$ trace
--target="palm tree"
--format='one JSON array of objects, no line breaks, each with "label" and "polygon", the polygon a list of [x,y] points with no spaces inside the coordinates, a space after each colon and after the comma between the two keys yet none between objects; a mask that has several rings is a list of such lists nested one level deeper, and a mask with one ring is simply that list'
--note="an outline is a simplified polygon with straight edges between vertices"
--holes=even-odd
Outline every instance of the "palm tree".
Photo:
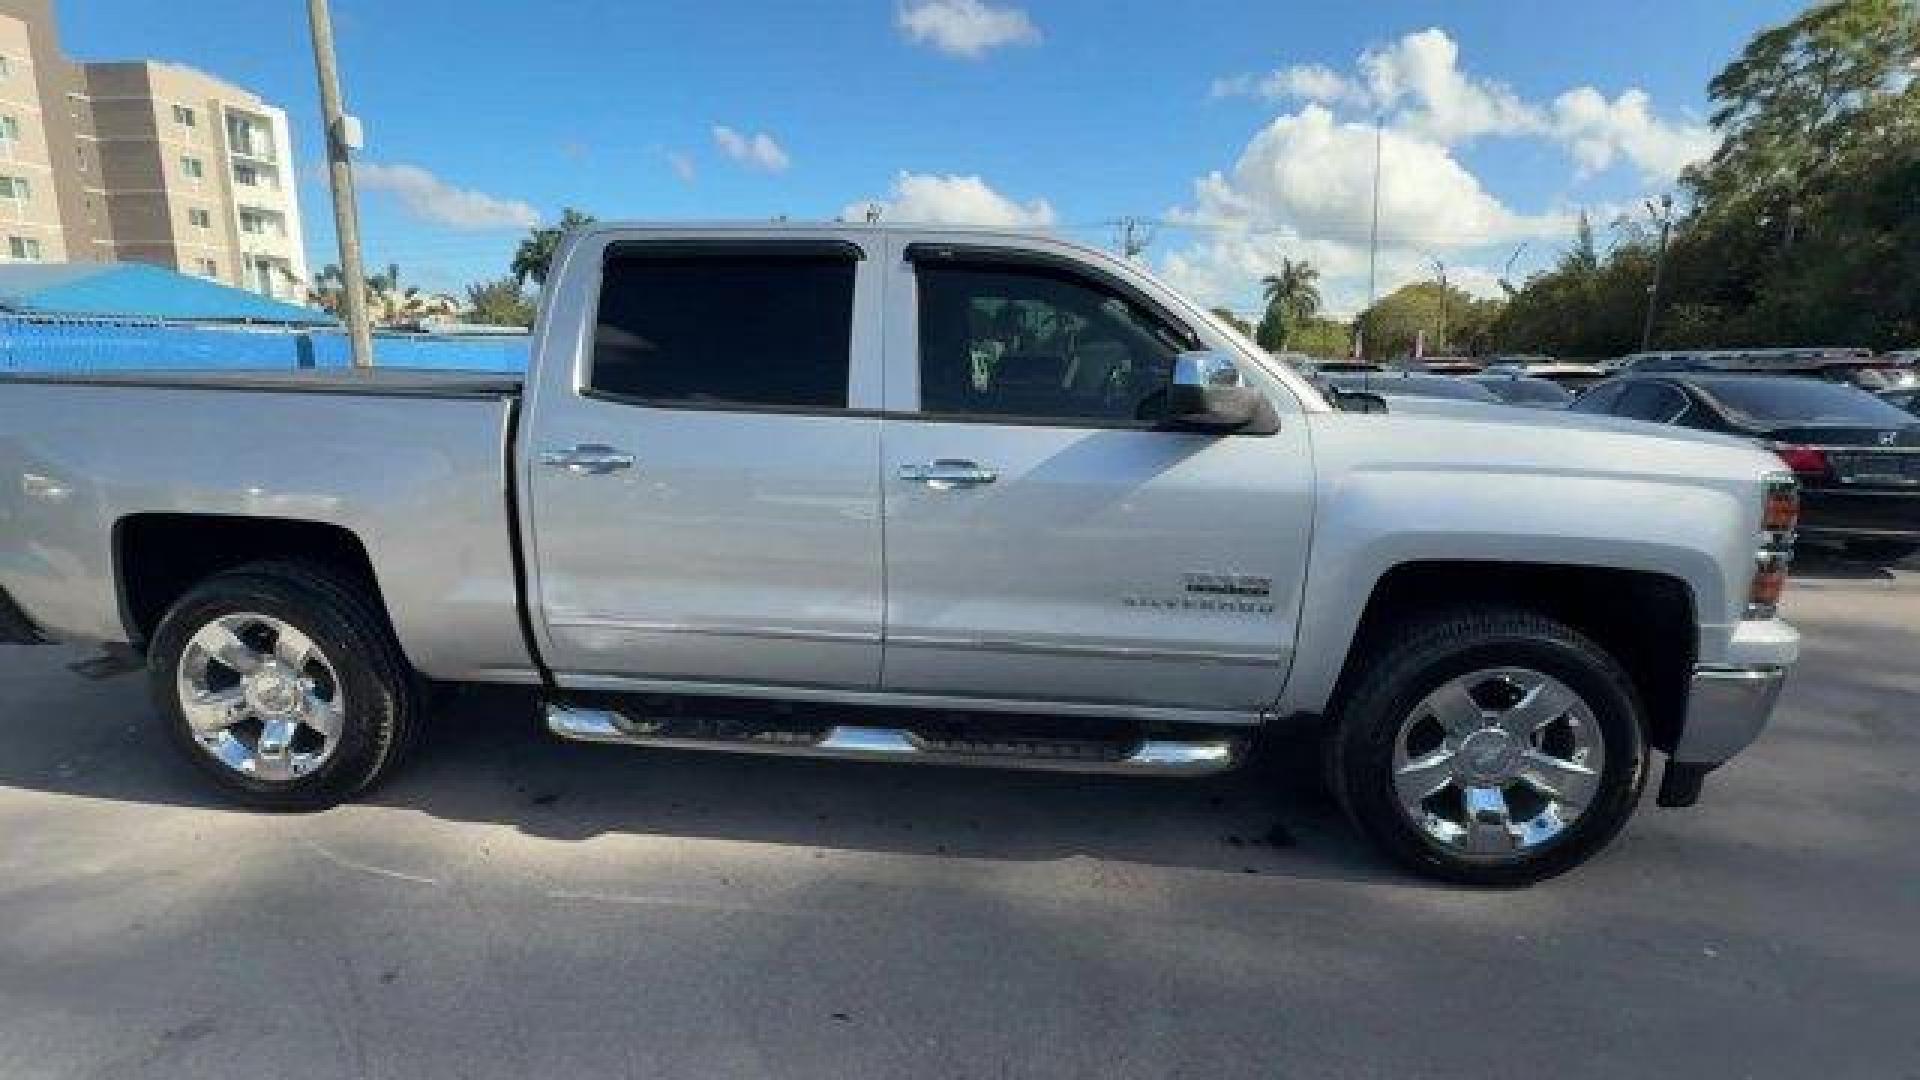
[{"label": "palm tree", "polygon": [[556,226],[532,229],[516,250],[508,269],[516,281],[523,286],[529,279],[536,285],[543,285],[561,238],[569,231],[594,222],[594,217],[569,207],[564,210],[560,221]]},{"label": "palm tree", "polygon": [[1319,271],[1304,259],[1297,262],[1283,257],[1280,273],[1263,276],[1262,283],[1267,307],[1258,329],[1258,340],[1263,348],[1285,350],[1295,330],[1318,313],[1321,303],[1321,296],[1317,286]]}]

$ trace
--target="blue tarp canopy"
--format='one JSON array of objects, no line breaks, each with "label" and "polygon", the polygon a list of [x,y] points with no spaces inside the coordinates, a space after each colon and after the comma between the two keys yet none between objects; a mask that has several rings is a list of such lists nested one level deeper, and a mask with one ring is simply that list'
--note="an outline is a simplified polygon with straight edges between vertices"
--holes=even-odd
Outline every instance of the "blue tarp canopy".
[{"label": "blue tarp canopy", "polygon": [[291,325],[335,325],[336,320],[322,310],[304,307],[160,267],[142,264],[45,263],[0,265],[0,310],[25,314]]}]

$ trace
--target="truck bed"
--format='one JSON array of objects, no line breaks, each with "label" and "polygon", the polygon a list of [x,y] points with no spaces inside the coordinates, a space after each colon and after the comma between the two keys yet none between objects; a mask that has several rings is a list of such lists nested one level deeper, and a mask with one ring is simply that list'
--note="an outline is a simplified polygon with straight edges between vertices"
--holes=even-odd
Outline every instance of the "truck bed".
[{"label": "truck bed", "polygon": [[0,477],[13,478],[0,484],[0,587],[42,633],[58,641],[137,641],[149,627],[122,589],[122,574],[193,563],[200,541],[218,548],[224,529],[273,527],[277,522],[330,529],[345,548],[363,551],[411,663],[430,677],[454,681],[527,681],[535,671],[520,619],[508,461],[521,381],[493,374],[377,369],[0,376]]}]

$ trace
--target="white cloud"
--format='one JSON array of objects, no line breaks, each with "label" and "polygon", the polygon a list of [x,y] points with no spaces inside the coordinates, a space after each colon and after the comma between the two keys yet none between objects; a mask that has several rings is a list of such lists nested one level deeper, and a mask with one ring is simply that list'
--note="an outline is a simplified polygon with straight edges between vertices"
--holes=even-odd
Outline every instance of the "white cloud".
[{"label": "white cloud", "polygon": [[1366,50],[1357,59],[1351,77],[1320,64],[1295,65],[1260,76],[1242,74],[1216,80],[1211,90],[1214,97],[1247,96],[1268,100],[1347,106],[1355,117],[1382,117],[1393,128],[1415,133],[1452,147],[1485,135],[1548,139],[1564,148],[1586,176],[1627,161],[1651,181],[1671,181],[1684,166],[1711,153],[1716,137],[1706,125],[1665,120],[1655,114],[1650,96],[1634,87],[1611,99],[1591,86],[1575,86],[1547,104],[1529,103],[1504,84],[1462,70],[1458,43],[1442,29],[1433,28],[1406,34],[1390,44]]},{"label": "white cloud", "polygon": [[1663,121],[1654,115],[1650,98],[1642,89],[1629,89],[1610,101],[1595,88],[1583,86],[1564,92],[1552,104],[1552,128],[1555,137],[1568,149],[1584,175],[1605,170],[1621,159],[1633,164],[1647,180],[1658,183],[1672,180],[1685,166],[1710,156],[1719,142],[1716,133],[1707,125]]},{"label": "white cloud", "polygon": [[1210,91],[1213,97],[1249,96],[1274,100],[1296,100],[1331,104],[1342,100],[1357,99],[1362,92],[1359,87],[1332,69],[1322,64],[1304,64],[1277,70],[1264,76],[1243,74],[1215,80]]},{"label": "white cloud", "polygon": [[773,173],[785,171],[791,164],[788,154],[771,136],[763,132],[748,136],[724,125],[716,125],[711,129],[714,142],[726,156],[748,168]]},{"label": "white cloud", "polygon": [[992,227],[1022,230],[1049,229],[1056,223],[1055,209],[1044,199],[1035,199],[1023,204],[996,191],[978,176],[920,174],[904,172],[897,174],[887,199],[866,200],[848,206],[842,216],[849,220],[863,220],[871,207],[879,206],[883,221]]},{"label": "white cloud", "polygon": [[[1195,182],[1194,204],[1169,216],[1197,234],[1193,244],[1166,257],[1161,266],[1173,281],[1210,302],[1243,302],[1260,275],[1276,270],[1282,257],[1307,259],[1321,270],[1328,310],[1343,314],[1364,306],[1374,176],[1375,130],[1371,123],[1341,122],[1323,105],[1312,105],[1276,119],[1254,136],[1230,171],[1211,173]],[[1461,281],[1485,281],[1471,266],[1472,259],[1531,238],[1565,235],[1573,225],[1567,213],[1526,214],[1513,210],[1492,195],[1441,141],[1423,133],[1389,128],[1380,138],[1379,291],[1383,295],[1409,280],[1429,275],[1432,255],[1461,264]]]},{"label": "white cloud", "polygon": [[682,182],[690,184],[695,182],[697,178],[697,166],[692,156],[684,152],[669,150],[665,155],[670,166],[675,174]]},{"label": "white cloud", "polygon": [[1404,35],[1390,45],[1366,50],[1358,57],[1352,78],[1321,64],[1294,65],[1262,76],[1240,75],[1214,81],[1212,96],[1252,96],[1269,100],[1351,105],[1363,113],[1386,116],[1394,125],[1452,145],[1485,134],[1519,134],[1541,129],[1541,115],[1501,82],[1470,76],[1459,68],[1459,45],[1441,29],[1433,28]]},{"label": "white cloud", "polygon": [[1517,134],[1538,130],[1541,121],[1537,110],[1522,102],[1504,83],[1469,76],[1458,67],[1459,47],[1443,30],[1433,28],[1406,35],[1389,47],[1365,52],[1358,61],[1371,107],[1382,112],[1399,112],[1397,125],[1451,145],[1485,134]]},{"label": "white cloud", "polygon": [[1529,101],[1504,84],[1462,68],[1459,46],[1444,30],[1431,27],[1361,52],[1347,73],[1317,63],[1216,80],[1211,93],[1287,103],[1289,109],[1252,137],[1232,169],[1196,179],[1192,204],[1169,213],[1195,237],[1160,260],[1163,271],[1210,302],[1252,304],[1259,276],[1277,269],[1281,258],[1306,258],[1322,271],[1322,290],[1329,310],[1345,315],[1365,305],[1376,118],[1382,123],[1378,294],[1432,275],[1431,257],[1445,259],[1451,283],[1492,296],[1516,244],[1538,239],[1530,250],[1542,256],[1571,235],[1577,211],[1557,206],[1531,213],[1510,207],[1490,192],[1457,155],[1459,148],[1485,137],[1534,140],[1562,149],[1570,162],[1567,181],[1626,166],[1650,189],[1669,185],[1685,165],[1711,152],[1716,137],[1708,126],[1659,117],[1648,94],[1632,87],[1611,98],[1590,86],[1577,86],[1548,101]]},{"label": "white cloud", "polygon": [[952,55],[976,58],[999,46],[1038,43],[1042,36],[1024,9],[1012,6],[1000,6],[978,0],[905,0],[898,9],[896,19],[897,27],[912,41],[928,45]]},{"label": "white cloud", "polygon": [[483,230],[533,227],[539,223],[540,214],[527,202],[493,196],[476,190],[459,188],[441,179],[425,169],[409,164],[383,164],[363,161],[356,165],[355,174],[359,188],[393,195],[410,216],[435,224],[462,230]]}]

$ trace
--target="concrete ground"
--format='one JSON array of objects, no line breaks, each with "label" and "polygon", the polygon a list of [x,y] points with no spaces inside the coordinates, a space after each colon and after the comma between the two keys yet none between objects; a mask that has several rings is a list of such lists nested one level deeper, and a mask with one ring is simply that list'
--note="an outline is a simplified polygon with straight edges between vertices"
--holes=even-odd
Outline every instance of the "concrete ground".
[{"label": "concrete ground", "polygon": [[458,702],[411,767],[366,803],[299,818],[228,810],[161,745],[138,676],[90,684],[66,672],[73,649],[0,647],[0,1077],[435,1077],[1618,1076],[1920,1077],[1920,576],[1828,564],[1796,581],[1789,612],[1807,634],[1806,659],[1763,743],[1711,781],[1707,801],[1690,812],[1644,807],[1614,848],[1572,876],[1523,892],[1474,892],[1416,881],[1379,863],[1317,795],[1281,792],[1271,772],[1200,781],[1141,781],[743,758],[560,745],[534,733],[528,712],[504,702]]}]

